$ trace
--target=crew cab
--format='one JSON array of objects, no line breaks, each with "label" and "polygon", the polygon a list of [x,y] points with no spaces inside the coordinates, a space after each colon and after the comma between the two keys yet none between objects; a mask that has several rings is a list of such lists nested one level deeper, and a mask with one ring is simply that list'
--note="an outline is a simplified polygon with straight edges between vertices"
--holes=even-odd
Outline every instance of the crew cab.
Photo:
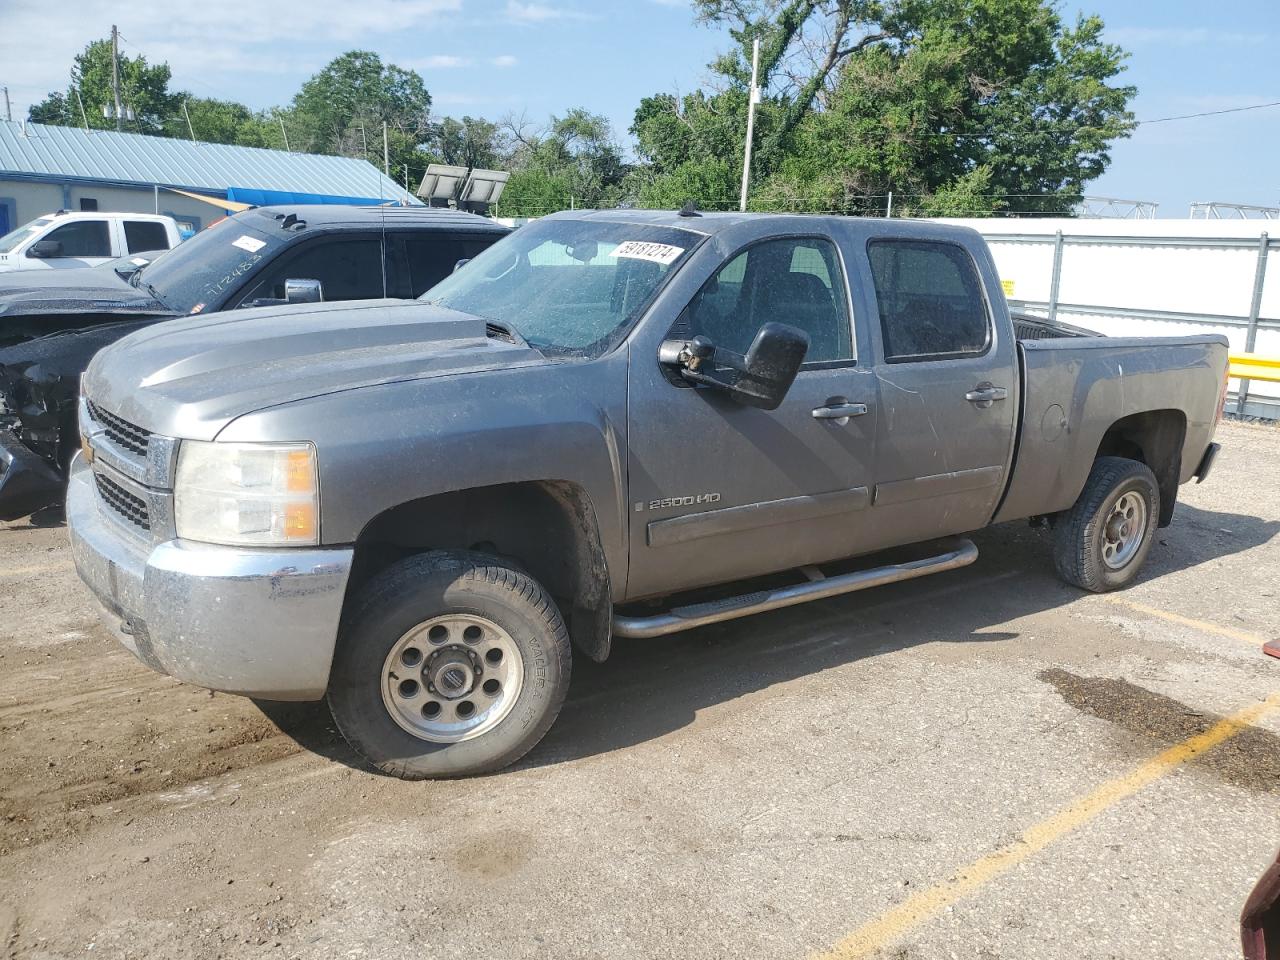
[{"label": "crew cab", "polygon": [[70,212],[62,210],[36,219],[0,237],[0,272],[80,268],[100,265],[127,255],[171,249],[183,241],[177,222],[168,215],[109,212]]},{"label": "crew cab", "polygon": [[568,687],[573,655],[603,661],[617,636],[640,639],[967,565],[978,553],[964,533],[1007,520],[1047,520],[1059,574],[1084,590],[1112,591],[1134,581],[1161,526],[1172,521],[1179,484],[1209,475],[1228,362],[1221,335],[1158,339],[1063,336],[1018,341],[987,246],[968,228],[899,220],[683,212],[564,212],[522,227],[412,303],[319,304],[254,312],[235,322],[198,316],[135,333],[99,353],[87,371],[79,410],[83,447],[69,484],[68,517],[75,564],[122,643],[152,668],[197,685],[267,699],[327,699],[338,728],[372,765],[402,778],[450,776],[498,769],[528,752],[554,722]]},{"label": "crew cab", "polygon": [[469,214],[426,208],[334,206],[261,207],[238,213],[163,254],[141,253],[95,269],[50,273],[19,273],[0,276],[0,520],[16,519],[62,500],[67,463],[78,445],[75,408],[80,376],[95,351],[131,332],[174,317],[293,302],[334,301],[389,297],[414,298],[509,231],[494,221]]}]

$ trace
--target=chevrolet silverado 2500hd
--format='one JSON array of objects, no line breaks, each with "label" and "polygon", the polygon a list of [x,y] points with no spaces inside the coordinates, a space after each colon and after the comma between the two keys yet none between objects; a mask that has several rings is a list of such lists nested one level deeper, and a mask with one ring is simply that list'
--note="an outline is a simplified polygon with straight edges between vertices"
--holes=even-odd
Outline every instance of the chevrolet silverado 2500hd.
[{"label": "chevrolet silverado 2500hd", "polygon": [[[1179,484],[1208,474],[1227,367],[1222,336],[1151,339],[1068,336],[1018,340],[986,244],[971,230],[922,222],[759,215],[602,211],[558,214],[522,227],[415,301],[275,307],[259,318],[191,317],[139,331],[101,351],[88,368],[79,409],[84,451],[74,465],[67,510],[76,566],[123,643],[150,667],[197,685],[266,699],[327,699],[340,730],[373,765],[407,779],[496,770],[526,753],[554,722],[569,684],[571,653],[603,660],[614,636],[643,638],[965,565],[977,555],[965,532],[1012,519],[1047,518],[1057,567],[1067,581],[1094,592],[1124,587],[1138,574],[1159,526],[1171,522]],[[908,558],[832,567],[833,561],[915,544]]]}]

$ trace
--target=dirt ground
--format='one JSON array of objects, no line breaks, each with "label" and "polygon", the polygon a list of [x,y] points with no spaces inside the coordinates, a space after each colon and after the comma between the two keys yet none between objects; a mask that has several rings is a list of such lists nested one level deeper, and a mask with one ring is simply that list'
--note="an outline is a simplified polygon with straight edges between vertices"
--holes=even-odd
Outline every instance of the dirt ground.
[{"label": "dirt ground", "polygon": [[[1225,449],[1209,483],[1184,487],[1174,524],[1162,532],[1141,582],[1117,597],[1086,596],[1055,579],[1046,532],[1015,524],[979,533],[980,561],[964,570],[653,641],[620,641],[607,665],[576,664],[570,700],[549,738],[512,771],[468,781],[407,784],[368,772],[340,739],[321,705],[259,704],[182,685],[145,669],[102,632],[72,567],[57,517],[0,525],[0,957],[800,957],[823,954],[893,958],[1221,958],[1239,955],[1237,917],[1246,894],[1280,844],[1280,708],[1261,713],[1245,731],[1153,778],[1041,847],[1019,847],[1080,799],[1280,690],[1280,661],[1262,655],[1260,642],[1280,636],[1280,429],[1227,422],[1219,432]],[[1001,850],[1020,851],[993,875],[986,857]]]}]

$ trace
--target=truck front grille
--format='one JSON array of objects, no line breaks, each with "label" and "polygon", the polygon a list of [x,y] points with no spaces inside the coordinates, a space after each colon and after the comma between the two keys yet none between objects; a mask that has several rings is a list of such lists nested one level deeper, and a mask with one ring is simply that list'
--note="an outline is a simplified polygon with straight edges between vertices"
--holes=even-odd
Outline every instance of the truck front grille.
[{"label": "truck front grille", "polygon": [[103,426],[105,435],[114,443],[122,448],[145,458],[151,436],[151,432],[105,411],[90,400],[88,400],[88,410],[91,418]]},{"label": "truck front grille", "polygon": [[99,473],[95,473],[94,477],[98,491],[105,504],[129,522],[148,532],[151,527],[148,505],[144,500],[127,491],[123,487]]}]

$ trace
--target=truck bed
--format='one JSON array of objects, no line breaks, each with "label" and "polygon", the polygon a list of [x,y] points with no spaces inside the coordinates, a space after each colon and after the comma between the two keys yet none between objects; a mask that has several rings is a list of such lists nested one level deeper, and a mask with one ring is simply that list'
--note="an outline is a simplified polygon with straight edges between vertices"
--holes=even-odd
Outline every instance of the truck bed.
[{"label": "truck bed", "polygon": [[1067,510],[1075,501],[1104,442],[1122,441],[1126,420],[1138,423],[1138,418],[1158,419],[1171,450],[1173,466],[1165,478],[1151,461],[1171,510],[1168,488],[1190,480],[1211,439],[1217,419],[1227,364],[1227,339],[1219,334],[1171,338],[1137,338],[1065,336],[1018,340],[1022,403],[1011,480],[994,519],[995,523]]}]

